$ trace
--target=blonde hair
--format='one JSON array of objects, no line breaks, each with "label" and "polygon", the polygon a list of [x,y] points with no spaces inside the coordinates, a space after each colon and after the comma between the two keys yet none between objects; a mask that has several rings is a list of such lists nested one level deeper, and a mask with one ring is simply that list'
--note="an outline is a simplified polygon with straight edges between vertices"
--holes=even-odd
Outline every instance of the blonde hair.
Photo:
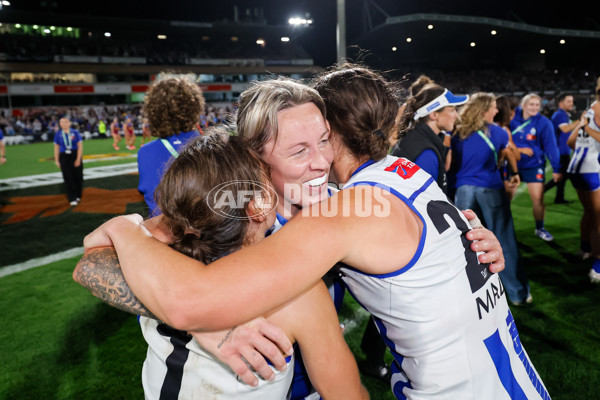
[{"label": "blonde hair", "polygon": [[272,138],[277,141],[278,131],[277,115],[279,111],[308,103],[314,103],[326,119],[325,105],[320,95],[314,89],[293,80],[284,78],[256,82],[239,96],[239,108],[237,112],[236,123],[239,135],[246,137],[255,151],[262,155],[265,144]]},{"label": "blonde hair", "polygon": [[469,100],[461,109],[459,113],[459,121],[456,128],[455,133],[462,140],[467,139],[474,131],[482,130],[488,135],[487,123],[484,119],[484,115],[490,108],[495,100],[495,96],[491,93],[478,92],[472,95]]},{"label": "blonde hair", "polygon": [[523,97],[520,103],[520,106],[523,108],[527,102],[528,102],[533,98],[537,98],[540,102],[541,104],[541,98],[538,94],[534,93],[529,93]]}]

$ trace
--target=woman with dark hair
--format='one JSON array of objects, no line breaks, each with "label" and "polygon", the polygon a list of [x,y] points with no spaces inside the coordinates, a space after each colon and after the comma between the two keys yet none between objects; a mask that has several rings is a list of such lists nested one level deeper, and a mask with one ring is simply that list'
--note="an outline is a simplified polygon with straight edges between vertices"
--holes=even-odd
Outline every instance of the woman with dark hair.
[{"label": "woman with dark hair", "polygon": [[411,87],[411,96],[408,100],[401,118],[398,133],[399,138],[391,152],[392,156],[404,157],[413,161],[432,176],[445,193],[448,193],[448,185],[446,176],[449,142],[446,138],[446,132],[452,132],[458,115],[455,107],[466,102],[469,96],[456,96],[446,89],[435,83],[425,76],[421,76]]},{"label": "woman with dark hair", "polygon": [[[411,161],[387,155],[388,141],[398,108],[393,88],[382,76],[365,68],[344,66],[341,70],[329,71],[315,81],[315,87],[325,102],[330,130],[323,145],[331,148],[333,156],[331,178],[343,185],[343,189],[325,200],[304,208],[277,233],[260,242],[217,260],[206,268],[198,268],[198,263],[158,244],[132,217],[114,218],[85,239],[86,246],[114,244],[126,278],[139,299],[161,319],[180,329],[222,329],[264,313],[292,299],[314,285],[336,262],[342,262],[341,274],[350,291],[373,316],[394,357],[392,383],[396,397],[409,399],[442,398],[474,399],[526,397],[530,399],[548,399],[545,388],[523,349],[498,276],[492,274],[487,264],[481,264],[466,238],[473,239],[479,232],[470,230],[464,216],[453,206],[431,177]],[[300,155],[310,157],[313,150],[304,148]]]},{"label": "woman with dark hair", "polygon": [[[509,126],[515,112],[516,104],[513,100],[508,97],[503,95],[496,96],[496,105],[498,112],[494,117],[494,122],[506,132],[508,140],[507,150],[511,152],[517,162],[521,159],[521,152],[530,156],[534,153],[530,148],[526,147],[522,148],[517,148],[513,141],[511,132]],[[501,161],[500,169],[503,179],[506,194],[509,200],[512,200],[518,187],[511,179],[514,173],[518,173],[518,169],[509,169],[508,160],[505,159]]]},{"label": "woman with dark hair", "polygon": [[158,215],[159,211],[154,200],[154,192],[169,161],[177,157],[178,151],[185,143],[199,135],[195,128],[204,109],[205,101],[201,90],[197,84],[184,78],[167,78],[157,82],[149,89],[144,101],[143,113],[147,119],[151,134],[159,139],[147,144],[140,149],[137,156],[139,175],[138,191],[143,194],[151,216]]},{"label": "woman with dark hair", "polygon": [[[170,235],[169,241],[172,248],[207,265],[224,256],[261,240],[274,223],[275,215],[276,194],[270,187],[268,176],[269,167],[253,151],[245,138],[231,135],[224,129],[216,129],[206,136],[194,139],[184,147],[165,173],[155,192],[158,205],[163,214],[162,222]],[[200,346],[188,332],[177,330],[153,318],[141,316],[140,323],[144,337],[149,345],[142,373],[142,380],[146,399],[173,398],[196,398],[201,393],[208,394],[207,387],[221,399],[284,399],[289,391],[294,369],[293,355],[289,360],[289,366],[284,372],[276,373],[273,381],[260,380],[257,388],[240,382],[235,373]],[[335,309],[323,281],[317,284],[289,303],[265,315],[267,320],[282,328],[293,342],[298,342],[312,382],[322,395],[329,398],[366,400],[369,396],[361,385],[355,360],[344,340]],[[184,361],[179,364],[172,354],[180,354]],[[218,194],[237,201],[221,201]]]},{"label": "woman with dark hair", "polygon": [[583,115],[569,137],[566,144],[575,149],[567,170],[572,183],[583,206],[583,213],[580,224],[580,248],[578,254],[582,255],[589,254],[593,257],[593,264],[589,276],[592,283],[600,283],[600,166],[600,77],[595,90],[595,99],[590,108]]},{"label": "woman with dark hair", "polygon": [[505,256],[506,268],[499,274],[509,299],[515,306],[532,301],[525,272],[520,262],[520,256],[515,234],[510,203],[505,193],[501,175],[498,166],[499,161],[506,157],[509,165],[508,170],[513,171],[509,183],[513,187],[520,183],[514,154],[508,147],[509,142],[505,131],[492,121],[497,112],[496,101],[492,94],[484,93],[475,93],[461,109],[458,123],[452,139],[452,146],[456,179],[455,205],[460,209],[471,209],[477,213],[487,227],[496,235],[502,246]]}]

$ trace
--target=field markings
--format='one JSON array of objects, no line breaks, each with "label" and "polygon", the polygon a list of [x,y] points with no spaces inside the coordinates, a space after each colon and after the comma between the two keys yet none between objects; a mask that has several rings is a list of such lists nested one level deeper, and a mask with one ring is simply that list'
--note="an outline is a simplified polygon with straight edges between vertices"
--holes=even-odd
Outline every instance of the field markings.
[{"label": "field markings", "polygon": [[[14,190],[63,183],[62,172],[56,172],[54,173],[42,174],[11,178],[0,180],[0,191]],[[128,163],[115,165],[90,168],[84,168],[84,181],[95,179],[127,174],[137,172],[137,163]]]},{"label": "field markings", "polygon": [[15,273],[24,271],[48,264],[81,255],[85,252],[82,246],[50,255],[33,259],[20,263],[0,268],[0,278],[6,276],[11,275]]}]

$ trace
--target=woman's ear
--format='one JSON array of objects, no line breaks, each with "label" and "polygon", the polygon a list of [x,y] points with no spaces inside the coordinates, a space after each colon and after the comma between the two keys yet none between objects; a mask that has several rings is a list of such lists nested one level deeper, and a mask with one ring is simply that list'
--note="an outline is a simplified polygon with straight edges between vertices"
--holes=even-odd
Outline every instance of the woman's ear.
[{"label": "woman's ear", "polygon": [[263,209],[263,199],[261,198],[249,200],[247,211],[249,219],[254,222],[259,223],[265,221],[267,213],[265,209]]}]

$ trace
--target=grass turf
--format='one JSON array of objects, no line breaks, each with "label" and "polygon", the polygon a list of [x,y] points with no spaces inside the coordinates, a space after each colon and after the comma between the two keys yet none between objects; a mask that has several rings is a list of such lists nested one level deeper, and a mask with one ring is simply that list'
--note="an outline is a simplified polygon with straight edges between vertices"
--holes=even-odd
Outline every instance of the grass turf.
[{"label": "grass turf", "polygon": [[[145,355],[145,345],[135,318],[102,304],[72,281],[71,273],[77,259],[70,259],[0,278],[0,298],[2,331],[0,335],[0,399],[54,398],[59,399],[120,399],[143,398],[140,379],[141,363]],[[520,308],[512,307],[522,341],[554,400],[594,400],[598,398],[594,383],[600,379],[600,329],[597,306],[600,302],[600,288],[589,283],[587,276],[591,262],[578,260],[573,255],[579,247],[578,227],[581,207],[571,186],[567,183],[567,198],[572,204],[556,205],[552,203],[554,192],[546,193],[546,227],[557,239],[552,243],[545,243],[533,235],[534,225],[529,197],[526,193],[519,195],[511,205],[523,262],[529,276],[534,303]],[[33,257],[32,251],[43,243],[50,244],[44,251],[58,251],[54,245],[60,242],[65,249],[80,246],[82,237],[91,228],[111,216],[105,214],[84,216],[91,221],[81,222],[82,215],[67,211],[64,215],[36,219],[20,231],[18,226],[25,223],[1,226],[0,241],[3,255],[23,260]],[[346,338],[358,361],[364,359],[360,343],[367,319],[350,296],[346,296],[340,317],[346,324]],[[387,385],[364,376],[363,381],[374,399],[394,399]],[[107,187],[122,188],[137,184],[137,176],[130,176],[97,180]],[[50,193],[61,188],[46,187],[16,191],[9,195]],[[128,205],[127,212],[141,212],[142,204]],[[59,217],[64,219],[62,227],[50,231],[51,225],[56,225]],[[12,256],[17,248],[20,257]],[[37,236],[41,242],[30,242]]]},{"label": "grass turf", "polygon": [[[40,142],[27,145],[15,145],[6,147],[6,151],[7,163],[0,166],[0,179],[56,172],[61,172],[54,163],[54,146],[53,142]],[[127,150],[121,141],[120,151],[114,150],[112,146],[113,138],[85,140],[83,146],[84,167],[94,167],[136,162],[137,158],[137,153],[141,139],[136,137],[136,150]]]}]

